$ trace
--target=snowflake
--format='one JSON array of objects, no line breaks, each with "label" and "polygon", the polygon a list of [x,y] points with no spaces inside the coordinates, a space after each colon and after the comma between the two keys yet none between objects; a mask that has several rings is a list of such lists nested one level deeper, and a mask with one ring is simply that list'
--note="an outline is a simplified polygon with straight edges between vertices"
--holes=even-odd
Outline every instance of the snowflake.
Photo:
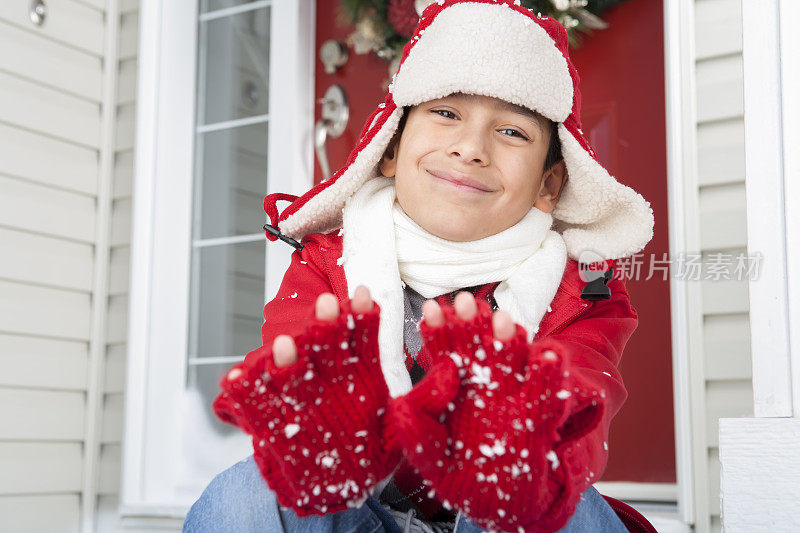
[{"label": "snowflake", "polygon": [[546,458],[552,463],[552,468],[553,470],[557,469],[560,464],[559,460],[555,452],[556,451],[551,450],[546,454]]}]

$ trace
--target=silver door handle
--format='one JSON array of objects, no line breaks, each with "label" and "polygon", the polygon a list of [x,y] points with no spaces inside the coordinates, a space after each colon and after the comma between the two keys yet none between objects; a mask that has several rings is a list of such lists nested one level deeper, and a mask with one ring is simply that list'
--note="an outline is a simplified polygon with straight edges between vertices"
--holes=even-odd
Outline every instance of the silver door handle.
[{"label": "silver door handle", "polygon": [[349,119],[349,104],[345,93],[342,87],[338,85],[332,85],[326,92],[324,98],[317,100],[323,105],[321,119],[316,122],[314,135],[316,155],[323,175],[323,181],[331,176],[330,167],[325,147],[328,137],[337,138],[343,133]]},{"label": "silver door handle", "polygon": [[328,128],[323,118],[315,123],[315,133],[314,137],[315,141],[315,148],[317,159],[323,175],[323,180],[328,179],[331,175],[327,156],[325,146],[328,134]]}]

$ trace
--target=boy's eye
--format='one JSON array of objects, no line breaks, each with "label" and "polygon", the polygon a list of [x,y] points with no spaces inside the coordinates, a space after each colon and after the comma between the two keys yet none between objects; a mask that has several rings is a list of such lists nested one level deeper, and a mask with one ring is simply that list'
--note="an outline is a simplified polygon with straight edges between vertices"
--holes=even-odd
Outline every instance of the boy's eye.
[{"label": "boy's eye", "polygon": [[520,132],[514,129],[509,128],[505,128],[505,129],[499,131],[507,132],[508,131],[513,132],[513,133],[518,135],[521,139],[527,140],[527,137]]},{"label": "boy's eye", "polygon": [[[504,132],[508,132],[508,131],[512,132],[511,136],[515,135],[524,140],[528,140],[526,136],[517,130],[510,128],[505,128],[498,131]],[[453,117],[457,116],[449,110],[441,109],[435,109],[431,111],[444,117],[449,118],[446,114],[452,115]]]},{"label": "boy's eye", "polygon": [[[455,117],[455,114],[448,110],[438,109],[437,110],[433,110],[433,112],[439,114],[444,113],[448,113],[454,117]],[[444,116],[446,115],[442,115],[440,116]]]}]

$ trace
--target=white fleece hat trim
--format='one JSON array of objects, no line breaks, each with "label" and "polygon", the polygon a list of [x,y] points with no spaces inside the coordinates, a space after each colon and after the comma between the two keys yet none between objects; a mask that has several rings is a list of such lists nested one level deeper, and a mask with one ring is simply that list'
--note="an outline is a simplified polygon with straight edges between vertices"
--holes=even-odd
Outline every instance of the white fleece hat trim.
[{"label": "white fleece hat trim", "polygon": [[400,67],[389,88],[398,107],[415,105],[459,92],[491,96],[535,110],[555,122],[563,122],[571,112],[574,91],[566,60],[545,30],[529,17],[502,4],[467,4],[454,5],[442,11],[429,26],[419,32],[424,35],[413,47]]}]

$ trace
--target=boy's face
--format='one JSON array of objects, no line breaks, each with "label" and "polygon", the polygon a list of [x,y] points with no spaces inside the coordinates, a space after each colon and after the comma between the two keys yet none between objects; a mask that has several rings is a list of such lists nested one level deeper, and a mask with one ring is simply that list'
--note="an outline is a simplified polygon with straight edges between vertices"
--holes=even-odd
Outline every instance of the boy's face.
[{"label": "boy's face", "polygon": [[411,109],[400,138],[388,148],[380,165],[383,176],[394,177],[398,202],[408,216],[427,231],[443,239],[454,241],[471,241],[494,235],[516,224],[533,207],[549,213],[554,208],[566,177],[566,171],[563,160],[544,172],[543,165],[548,152],[550,133],[547,120],[519,107],[493,97],[455,93],[443,98],[422,103]]}]

